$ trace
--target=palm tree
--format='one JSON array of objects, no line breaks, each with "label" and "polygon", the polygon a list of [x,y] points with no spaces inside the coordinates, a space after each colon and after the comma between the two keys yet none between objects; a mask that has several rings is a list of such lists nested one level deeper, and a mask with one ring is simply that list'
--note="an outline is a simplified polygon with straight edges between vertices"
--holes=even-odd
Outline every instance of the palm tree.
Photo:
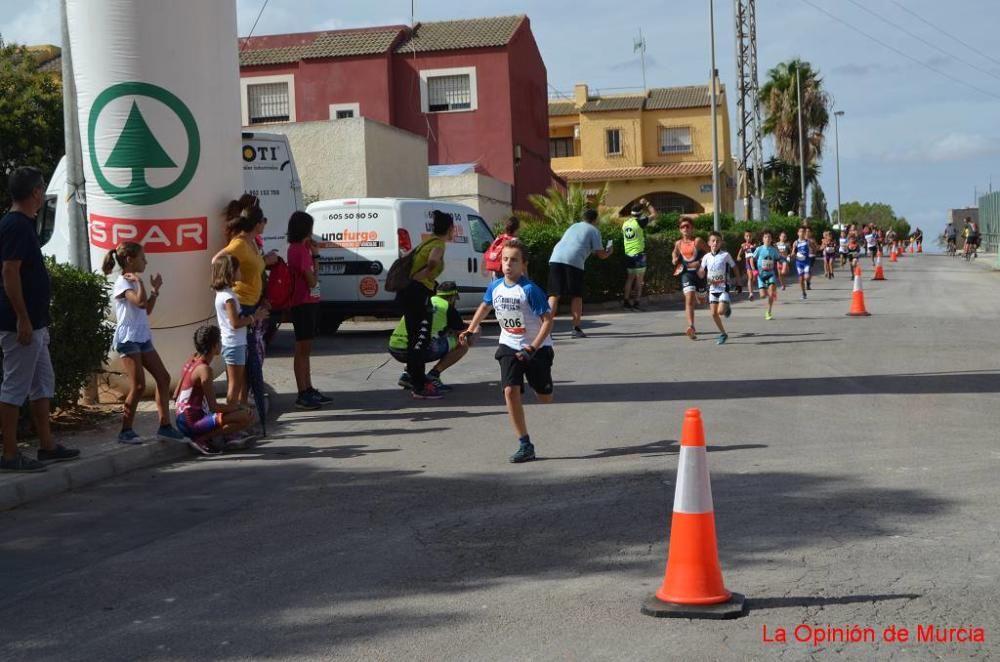
[{"label": "palm tree", "polygon": [[802,104],[803,130],[805,137],[804,153],[807,166],[816,162],[821,158],[825,130],[829,123],[829,97],[823,89],[822,79],[809,63],[794,59],[778,65],[768,72],[768,80],[761,90],[761,96],[765,118],[762,129],[765,135],[773,136],[778,158],[789,163],[799,163],[798,103],[796,84],[796,72],[800,77]]},{"label": "palm tree", "polygon": [[545,195],[534,194],[529,196],[529,201],[536,210],[541,219],[545,222],[564,227],[568,226],[582,219],[583,210],[592,206],[599,210],[599,222],[604,223],[613,220],[617,215],[614,209],[603,207],[608,193],[608,186],[606,182],[591,200],[581,185],[571,185],[565,193],[555,187],[548,189]]}]

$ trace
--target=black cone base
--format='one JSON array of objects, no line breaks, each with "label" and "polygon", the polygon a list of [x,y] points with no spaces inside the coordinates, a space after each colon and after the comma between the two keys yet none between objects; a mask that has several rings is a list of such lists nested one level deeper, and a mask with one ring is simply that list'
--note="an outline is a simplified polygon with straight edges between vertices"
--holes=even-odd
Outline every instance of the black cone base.
[{"label": "black cone base", "polygon": [[641,608],[643,614],[659,618],[677,618],[721,620],[737,618],[746,614],[746,605],[745,596],[733,592],[728,602],[708,605],[689,605],[664,602],[653,595],[644,602]]}]

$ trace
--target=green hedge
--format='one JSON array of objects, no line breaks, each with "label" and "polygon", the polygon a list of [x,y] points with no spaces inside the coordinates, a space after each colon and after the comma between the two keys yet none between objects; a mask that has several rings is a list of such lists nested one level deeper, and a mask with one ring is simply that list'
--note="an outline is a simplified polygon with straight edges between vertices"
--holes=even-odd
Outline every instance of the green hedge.
[{"label": "green hedge", "polygon": [[[649,226],[646,237],[647,267],[644,290],[645,294],[661,294],[679,291],[679,280],[673,276],[672,254],[674,243],[681,237],[674,215],[659,215],[657,224]],[[587,301],[608,301],[622,298],[626,275],[623,241],[620,222],[598,225],[603,241],[613,240],[614,252],[608,259],[602,260],[594,256],[588,258],[585,274]],[[523,223],[518,236],[530,249],[529,273],[533,280],[547,290],[548,261],[554,247],[566,229],[552,224]],[[727,249],[735,258],[742,243],[744,230],[749,229],[754,233],[756,242],[760,243],[760,231],[765,228],[773,230],[776,241],[781,230],[788,232],[790,240],[794,238],[802,220],[794,217],[773,217],[767,222],[735,222],[731,216],[722,215],[722,234]],[[695,235],[707,240],[713,221],[711,213],[695,218]],[[825,222],[809,221],[818,242],[823,232],[830,227]]]},{"label": "green hedge", "polygon": [[114,325],[108,320],[107,311],[110,305],[110,295],[107,281],[104,276],[81,270],[69,265],[57,263],[50,259],[47,264],[52,286],[50,337],[50,350],[56,381],[55,407],[63,408],[72,407],[78,403],[80,392],[94,374],[102,370],[106,362],[114,332]]}]

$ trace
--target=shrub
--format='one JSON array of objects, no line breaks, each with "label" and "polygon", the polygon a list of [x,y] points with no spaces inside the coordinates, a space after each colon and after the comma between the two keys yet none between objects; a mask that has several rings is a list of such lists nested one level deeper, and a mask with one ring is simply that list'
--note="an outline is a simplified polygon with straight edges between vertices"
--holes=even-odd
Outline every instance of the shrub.
[{"label": "shrub", "polygon": [[70,265],[57,263],[50,259],[47,264],[52,286],[50,337],[50,350],[56,382],[54,405],[61,408],[69,408],[77,404],[80,392],[95,373],[103,369],[113,337],[114,329],[107,316],[110,300],[109,290],[106,279],[101,275],[78,269]]},{"label": "shrub", "polygon": [[[661,294],[679,291],[679,279],[673,276],[672,252],[675,243],[680,237],[677,214],[658,214],[656,225],[649,225],[646,234],[647,270],[644,282],[644,294]],[[620,221],[598,224],[603,241],[613,240],[614,252],[608,259],[588,258],[585,273],[586,301],[603,301],[621,298],[626,274],[624,263],[624,248]],[[547,288],[548,261],[554,247],[566,229],[552,224],[528,221],[522,224],[519,236],[530,248],[529,274],[531,278],[543,288]],[[801,224],[801,218],[774,215],[766,222],[735,222],[731,215],[723,214],[721,218],[723,228],[722,235],[725,248],[735,259],[743,240],[743,231],[749,228],[754,234],[756,244],[760,242],[760,231],[765,228],[772,230],[776,241],[781,230],[788,232],[790,241],[795,239],[797,229]],[[695,219],[695,236],[700,237],[707,242],[713,220],[711,215],[704,215]],[[823,221],[809,220],[816,242],[820,241],[824,230],[830,229],[829,224]]]}]

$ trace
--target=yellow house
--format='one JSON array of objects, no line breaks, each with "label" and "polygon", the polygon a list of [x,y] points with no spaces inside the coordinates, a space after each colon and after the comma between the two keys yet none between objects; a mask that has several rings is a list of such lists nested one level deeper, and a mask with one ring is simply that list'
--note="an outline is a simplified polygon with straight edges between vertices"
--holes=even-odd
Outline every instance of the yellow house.
[{"label": "yellow house", "polygon": [[[551,169],[570,184],[582,185],[588,192],[595,192],[607,182],[608,188],[607,205],[618,207],[623,215],[643,196],[659,211],[692,214],[713,212],[710,93],[709,85],[649,89],[645,94],[611,95],[591,95],[586,84],[577,84],[573,101],[549,101],[549,128]],[[735,197],[734,162],[730,155],[730,137],[725,89],[717,80],[718,125],[721,212],[733,212]]]}]

